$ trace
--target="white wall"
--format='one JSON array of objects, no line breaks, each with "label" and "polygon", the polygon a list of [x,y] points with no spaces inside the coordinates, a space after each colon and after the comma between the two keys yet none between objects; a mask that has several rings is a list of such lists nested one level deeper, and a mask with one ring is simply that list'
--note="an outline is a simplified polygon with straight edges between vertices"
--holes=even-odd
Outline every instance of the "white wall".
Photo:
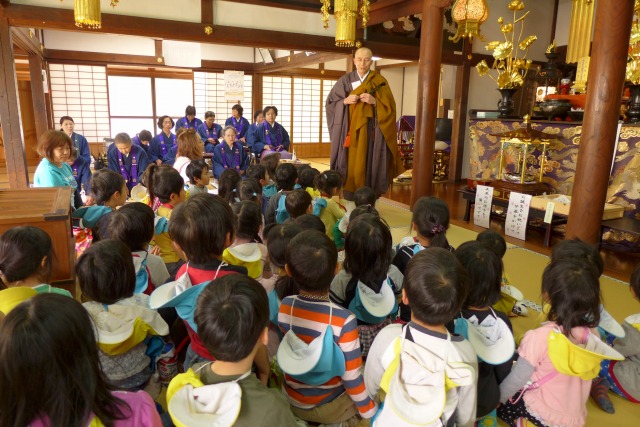
[{"label": "white wall", "polygon": [[380,74],[387,79],[388,83],[393,95],[396,102],[396,121],[400,116],[404,115],[403,108],[402,109],[404,94],[403,90],[404,72],[404,68],[397,67],[399,68],[388,68],[380,70]]},{"label": "white wall", "polygon": [[153,39],[141,37],[85,32],[80,37],[78,32],[71,32],[48,30],[44,30],[44,44],[47,49],[82,51],[104,53],[114,53],[136,55],[155,56],[155,45]]},{"label": "white wall", "polygon": [[559,0],[558,15],[556,25],[556,42],[557,46],[565,46],[568,44],[569,34],[570,18],[571,16],[572,0]]},{"label": "white wall", "polygon": [[347,66],[347,59],[338,59],[340,60],[328,61],[330,62],[325,62],[325,70],[337,71],[341,71],[346,72]]},{"label": "white wall", "polygon": [[[237,62],[254,63],[254,48],[248,47],[236,47],[227,45],[207,44],[201,44],[202,59],[207,60],[230,61]],[[262,58],[260,57],[259,61],[262,62]]]}]

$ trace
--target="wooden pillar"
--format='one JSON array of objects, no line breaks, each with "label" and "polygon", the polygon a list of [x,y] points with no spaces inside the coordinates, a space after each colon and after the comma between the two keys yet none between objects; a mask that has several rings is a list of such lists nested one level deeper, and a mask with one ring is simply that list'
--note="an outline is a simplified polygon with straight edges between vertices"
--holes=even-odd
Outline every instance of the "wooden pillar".
[{"label": "wooden pillar", "polygon": [[596,18],[589,73],[589,79],[581,139],[576,167],[576,172],[566,234],[567,238],[579,238],[591,244],[597,244],[601,229],[601,223],[614,149],[623,88],[634,1],[601,0],[596,3]]},{"label": "wooden pillar", "polygon": [[28,175],[24,147],[15,66],[13,51],[13,45],[10,28],[7,18],[0,18],[0,119],[2,123],[2,133],[7,166],[8,181],[11,189],[28,187]]},{"label": "wooden pillar", "polygon": [[452,124],[451,150],[450,153],[449,174],[448,178],[451,183],[461,179],[463,163],[463,156],[466,137],[468,98],[470,77],[472,44],[471,40],[464,40],[463,53],[464,59],[462,65],[457,66],[455,91],[454,110],[454,116]]},{"label": "wooden pillar", "polygon": [[33,106],[36,132],[36,137],[39,138],[43,133],[49,129],[46,107],[46,103],[42,75],[42,57],[36,54],[29,54],[29,62],[30,78],[32,94],[32,102]]},{"label": "wooden pillar", "polygon": [[443,31],[443,7],[447,2],[436,0],[423,0],[420,49],[420,56],[418,74],[418,87],[415,138],[412,183],[410,203],[411,208],[420,197],[432,195],[433,163],[436,122],[438,103]]}]

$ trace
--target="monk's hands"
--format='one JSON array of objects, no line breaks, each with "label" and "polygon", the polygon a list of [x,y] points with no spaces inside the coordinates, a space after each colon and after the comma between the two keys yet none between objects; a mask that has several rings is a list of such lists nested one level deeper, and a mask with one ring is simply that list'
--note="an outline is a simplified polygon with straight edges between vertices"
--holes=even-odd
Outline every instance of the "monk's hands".
[{"label": "monk's hands", "polygon": [[374,96],[370,94],[366,93],[364,93],[359,96],[359,100],[368,104],[374,105],[376,104],[376,100]]},{"label": "monk's hands", "polygon": [[350,95],[343,100],[344,105],[347,105],[356,104],[360,98],[360,96],[356,95]]}]

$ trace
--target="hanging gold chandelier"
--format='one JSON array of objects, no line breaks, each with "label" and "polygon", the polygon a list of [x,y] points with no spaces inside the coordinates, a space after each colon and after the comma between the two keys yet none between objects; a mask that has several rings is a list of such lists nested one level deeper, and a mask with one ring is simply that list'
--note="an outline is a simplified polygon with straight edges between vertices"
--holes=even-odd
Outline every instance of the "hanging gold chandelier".
[{"label": "hanging gold chandelier", "polygon": [[[101,29],[101,13],[100,0],[74,0],[74,18],[76,26],[81,27],[86,26],[91,29]],[[110,6],[115,7],[119,2],[119,0],[110,0]]]},{"label": "hanging gold chandelier", "polygon": [[[369,17],[369,12],[370,0],[360,0],[360,9],[358,12],[358,0],[334,0],[334,15],[336,22],[336,33],[335,38],[336,46],[343,47],[351,47],[355,46],[357,22],[359,14],[362,19],[362,26],[366,27]],[[331,7],[331,0],[321,0],[322,5],[321,9],[322,17],[324,24],[324,28],[328,28],[329,22],[329,10]]]},{"label": "hanging gold chandelier", "polygon": [[448,38],[454,42],[466,37],[470,39],[477,37],[484,42],[484,38],[480,34],[480,25],[488,19],[489,11],[485,0],[456,0],[451,13],[453,20],[458,24],[457,28],[457,32],[455,36]]}]

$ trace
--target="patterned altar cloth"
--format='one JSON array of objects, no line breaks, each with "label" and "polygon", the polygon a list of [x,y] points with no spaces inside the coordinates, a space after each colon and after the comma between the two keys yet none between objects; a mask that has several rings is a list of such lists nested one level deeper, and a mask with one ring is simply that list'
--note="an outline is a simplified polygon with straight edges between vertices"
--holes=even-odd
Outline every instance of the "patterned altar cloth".
[{"label": "patterned altar cloth", "polygon": [[[624,216],[640,221],[640,126],[630,125],[622,125],[607,192],[607,202],[625,207]],[[568,122],[531,122],[532,128],[547,133],[557,135],[558,139],[549,143],[546,156],[544,181],[552,187],[554,193],[571,195],[573,186],[582,128],[580,124]],[[522,126],[522,121],[500,120],[470,119],[470,176],[481,179],[495,179],[499,173],[500,151],[501,145],[499,138],[491,135],[518,129]],[[616,249],[636,252],[640,251],[639,239],[627,233],[605,229],[603,236],[603,243],[617,245]],[[537,176],[542,153],[539,149],[534,149],[527,154],[528,173]],[[506,150],[507,163],[516,164],[519,151]]]}]

